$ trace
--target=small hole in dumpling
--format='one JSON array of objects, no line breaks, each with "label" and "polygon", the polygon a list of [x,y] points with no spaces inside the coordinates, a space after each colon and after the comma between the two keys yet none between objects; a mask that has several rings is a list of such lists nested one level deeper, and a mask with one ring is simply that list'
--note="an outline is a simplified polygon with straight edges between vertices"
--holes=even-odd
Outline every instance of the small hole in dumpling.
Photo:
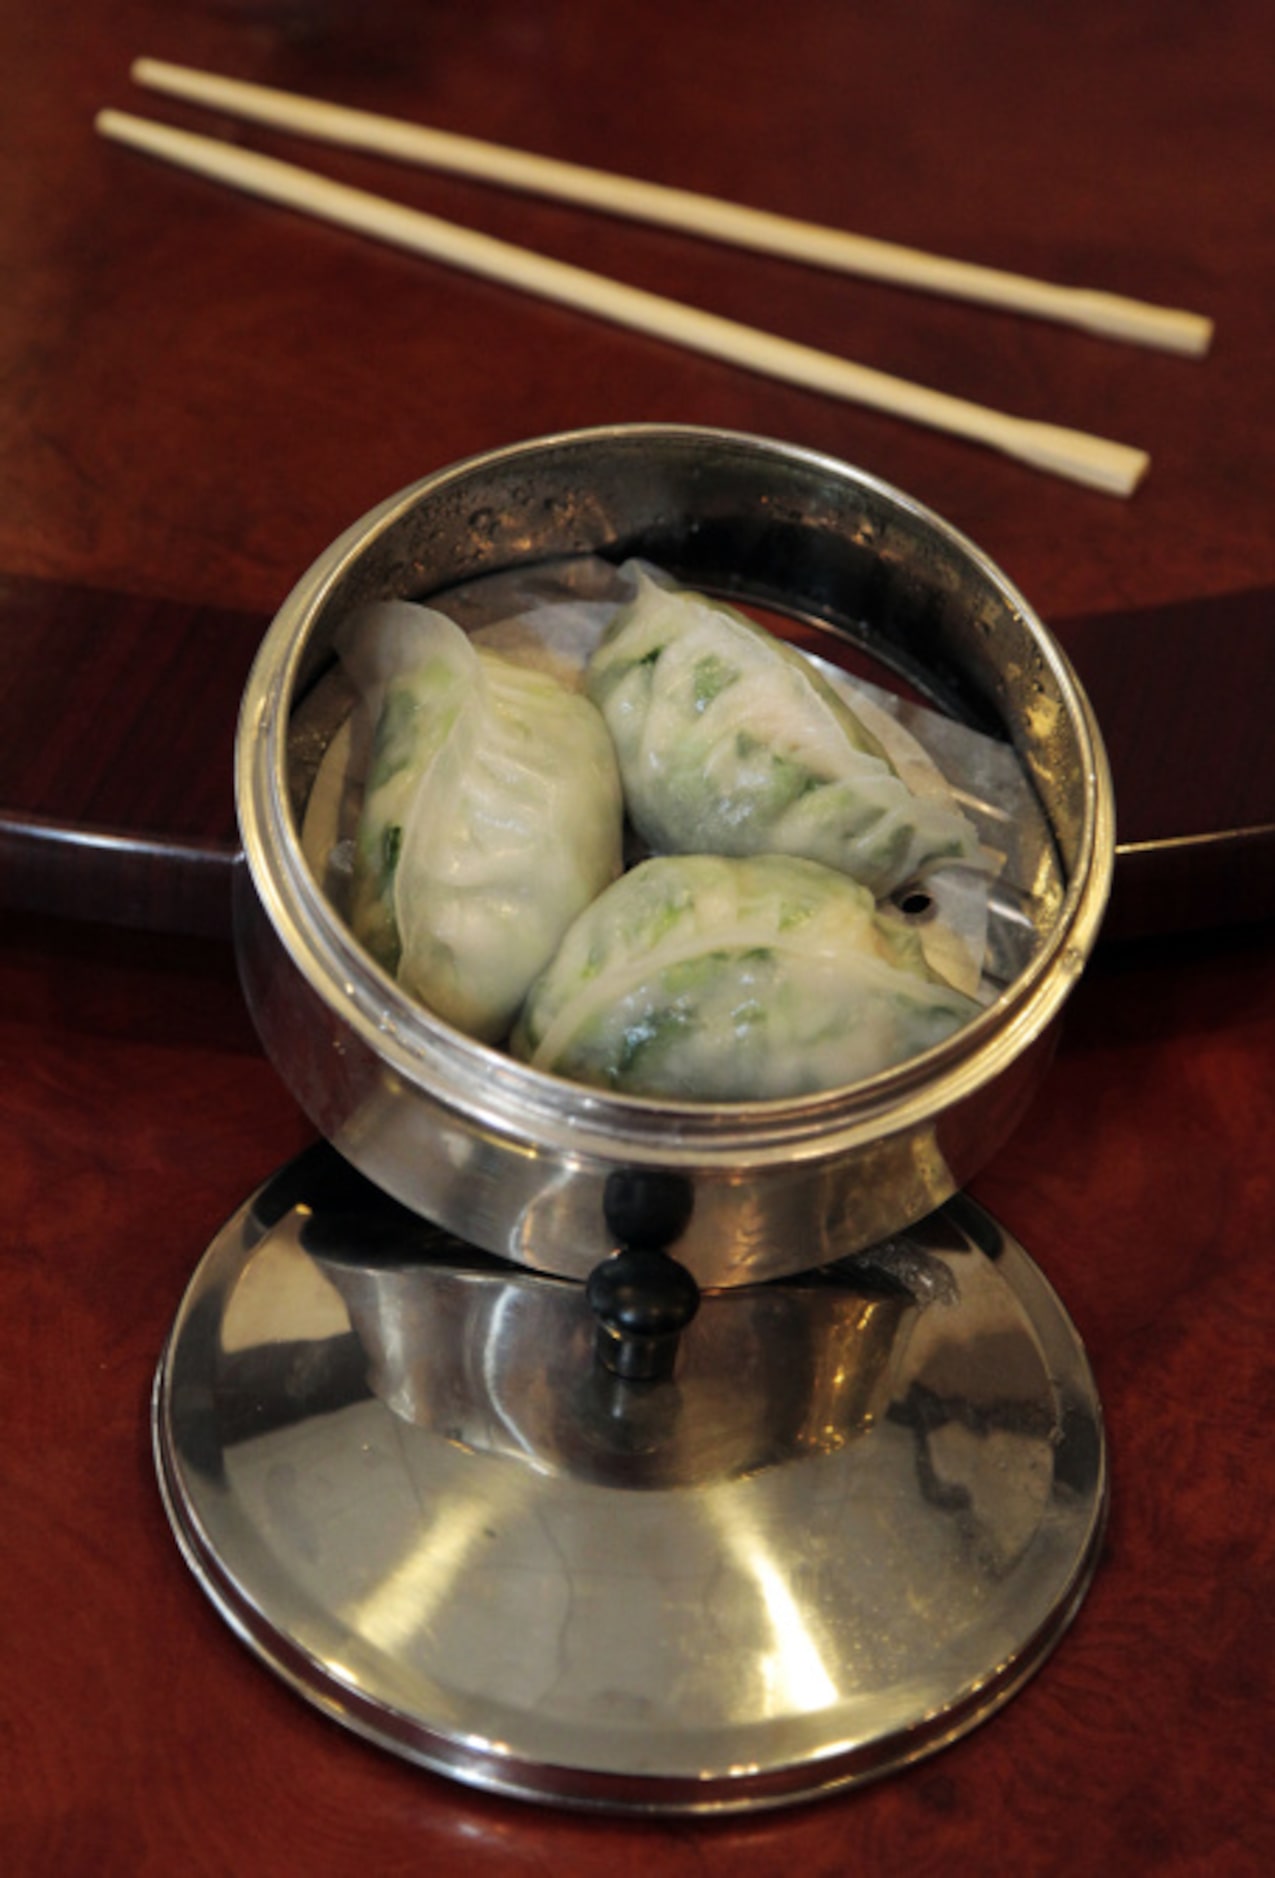
[{"label": "small hole in dumpling", "polygon": [[935,910],[935,903],[932,897],[924,888],[913,887],[902,890],[895,898],[895,905],[902,914],[911,921],[920,922],[932,916]]}]

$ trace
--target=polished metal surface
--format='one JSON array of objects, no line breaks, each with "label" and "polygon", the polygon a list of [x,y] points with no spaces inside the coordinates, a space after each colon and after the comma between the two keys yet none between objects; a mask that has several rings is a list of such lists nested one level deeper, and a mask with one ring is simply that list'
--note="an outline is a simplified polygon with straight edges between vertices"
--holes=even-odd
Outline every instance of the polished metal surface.
[{"label": "polished metal surface", "polygon": [[156,1378],[153,1433],[167,1507],[185,1556],[239,1636],[306,1698],[353,1730],[425,1766],[509,1795],[636,1811],[712,1812],[773,1805],[863,1780],[932,1752],[991,1714],[1038,1668],[1077,1608],[1095,1563],[1107,1494],[1101,1412],[1082,1347],[1055,1296],[1020,1247],[963,1197],[889,1245],[802,1279],[709,1294],[686,1333],[672,1382],[623,1385],[598,1365],[583,1288],[477,1254],[382,1195],[322,1143],[274,1178],[226,1224],[192,1280]]},{"label": "polished metal surface", "polygon": [[[1049,1058],[1055,1020],[1094,943],[1109,889],[1114,839],[1110,785],[1099,733],[1063,656],[1021,596],[969,541],[907,497],[838,461],[787,445],[689,427],[633,425],[561,436],[500,450],[428,477],[354,525],[304,577],[267,634],[246,690],[237,750],[237,797],[247,865],[238,918],[241,974],[256,1022],[273,1061],[320,1130],[380,1186],[473,1244],[531,1267],[583,1279],[608,1249],[601,1221],[604,1183],[616,1168],[661,1168],[691,1180],[695,1204],[677,1255],[703,1285],[743,1284],[804,1269],[882,1238],[930,1212],[967,1182],[1015,1126]],[[710,1107],[612,1096],[553,1079],[460,1034],[410,1000],[365,954],[321,891],[301,851],[293,727],[309,691],[331,663],[333,631],[353,604],[392,594],[425,597],[472,576],[582,553],[645,556],[686,580],[825,626],[830,650],[851,640],[903,672],[968,721],[999,732],[1014,749],[1036,793],[1059,864],[1026,919],[1012,979],[987,1012],[938,1047],[868,1082],[795,1101]]]}]

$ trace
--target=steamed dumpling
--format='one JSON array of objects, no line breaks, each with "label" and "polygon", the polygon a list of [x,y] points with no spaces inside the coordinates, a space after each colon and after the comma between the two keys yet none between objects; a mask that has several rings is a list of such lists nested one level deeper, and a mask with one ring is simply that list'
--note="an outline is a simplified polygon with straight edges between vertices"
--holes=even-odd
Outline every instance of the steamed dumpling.
[{"label": "steamed dumpling", "polygon": [[880,746],[808,659],[729,607],[660,584],[638,571],[636,596],[616,616],[589,664],[586,690],[601,710],[615,743],[630,819],[653,852],[737,855],[778,852],[803,856],[843,871],[881,897],[944,860],[975,861],[980,850],[973,827],[952,803],[911,793]]},{"label": "steamed dumpling", "polygon": [[604,722],[588,699],[547,675],[475,648],[464,631],[431,609],[393,602],[361,628],[389,673],[385,676],[355,850],[351,925],[371,953],[431,1010],[482,1041],[496,1041],[505,1035],[533,978],[548,963],[570,921],[621,871],[623,805],[615,757]]},{"label": "steamed dumpling", "polygon": [[693,1100],[753,1100],[796,1096],[861,1080],[937,1043],[978,1012],[978,1004],[935,978],[926,966],[915,933],[892,915],[879,914],[870,893],[842,873],[800,858],[774,855],[738,858],[699,855],[651,858],[625,874],[575,920],[550,966],[532,987],[511,1043],[515,1053],[539,1069],[618,1092]]}]

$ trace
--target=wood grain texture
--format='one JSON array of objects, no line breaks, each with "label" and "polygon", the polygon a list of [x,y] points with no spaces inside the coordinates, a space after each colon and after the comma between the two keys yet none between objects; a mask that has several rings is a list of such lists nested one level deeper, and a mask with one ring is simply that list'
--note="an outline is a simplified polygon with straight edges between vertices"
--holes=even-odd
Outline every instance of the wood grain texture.
[{"label": "wood grain texture", "polygon": [[[1275,295],[1275,233],[1263,208],[1275,183],[1260,0],[1230,0],[1207,16],[1186,0],[1153,8],[931,0],[897,11],[809,0],[792,19],[758,1],[686,0],[674,36],[600,0],[409,7],[400,0],[236,0],[173,11],[154,0],[87,0],[68,30],[33,33],[21,0],[0,0],[1,368],[7,389],[0,438],[0,903],[206,933],[224,926],[224,867],[233,849],[227,753],[256,630],[336,533],[397,487],[479,449],[575,425],[649,418],[727,425],[829,450],[895,482],[955,522],[999,562],[1073,651],[1114,749],[1123,838],[1137,846],[1200,829],[1266,830],[1245,852],[1141,850],[1125,869],[1117,909],[1122,932],[1270,914],[1275,873],[1275,758],[1260,715],[1275,674],[1268,624],[1275,565],[1266,494],[1275,479],[1275,371],[1264,310]],[[946,437],[763,380],[264,207],[102,142],[91,118],[109,103],[259,146],[555,256],[980,402],[1124,438],[1152,450],[1151,477],[1130,503],[1068,486]],[[127,70],[146,52],[1022,272],[1208,312],[1218,332],[1207,360],[1177,358],[276,136],[139,91]],[[103,838],[68,849],[63,826]]]},{"label": "wood grain texture", "polygon": [[0,642],[5,646],[6,676],[0,691],[0,907],[106,920],[116,924],[223,936],[229,931],[231,874],[239,849],[234,810],[233,748],[240,697],[265,621],[221,608],[0,575]]},{"label": "wood grain texture", "polygon": [[[0,1233],[0,1638],[0,1863],[20,1875],[441,1873],[842,1878],[848,1872],[1257,1878],[1275,1866],[1266,1770],[1272,1675],[1271,1259],[1275,932],[1105,953],[1078,992],[1063,1052],[1027,1122],[975,1187],[1055,1281],[1089,1345],[1108,1413],[1116,1486],[1109,1546],[1093,1591],[1055,1656],[1009,1710],[912,1773],[819,1805],[722,1826],[620,1824],[488,1800],[408,1768],[321,1719],[251,1659],[203,1599],[167,1532],[147,1447],[148,1390],[163,1340],[195,1262],[222,1221],[309,1133],[251,1036],[226,946],[143,929],[211,930],[232,845],[227,763],[238,691],[260,624],[337,532],[396,488],[477,450],[576,425],[649,418],[723,425],[825,449],[901,486],[966,530],[1061,630],[1116,742],[1150,754],[1125,824],[1202,801],[1168,723],[1203,719],[1264,868],[1268,595],[1275,586],[1275,370],[1270,27],[1262,0],[1100,6],[1097,0],[919,0],[911,7],[683,0],[674,17],[594,0],[196,0],[86,0],[74,9],[0,0],[0,593],[0,871],[0,1158],[8,1203]],[[253,205],[102,144],[91,119],[101,105],[158,110],[602,272],[972,399],[1148,447],[1153,470],[1129,503],[1068,486],[969,446],[737,372]],[[1213,354],[1198,364],[808,270],[255,134],[137,96],[126,73],[147,52],[1045,277],[1198,309],[1218,321]],[[86,824],[136,842],[69,879],[56,831]],[[25,906],[120,922],[36,918]]]},{"label": "wood grain texture", "polygon": [[1089,1348],[1105,1405],[1115,1478],[1111,1532],[1092,1592],[1055,1654],[1008,1708],[961,1743],[906,1774],[785,1813],[719,1825],[619,1823],[485,1798],[402,1764],[326,1722],[253,1660],[216,1615],[182,1562],[164,1520],[147,1447],[148,1388],[167,1328],[203,1246],[249,1191],[308,1139],[308,1129],[254,1044],[224,947],[25,918],[11,925],[0,958],[0,1053],[21,1071],[0,1082],[0,1147],[11,1201],[0,1237],[0,1493],[0,1631],[7,1643],[0,1837],[14,1873],[226,1874],[456,1871],[637,1877],[655,1865],[673,1878],[886,1872],[1259,1878],[1275,1852],[1266,1749],[1274,1649],[1270,1338],[1275,1321],[1270,1117],[1275,1111],[1275,934],[1107,954],[1076,993],[1061,1054],[1025,1124],[973,1191],[1024,1242],[1062,1294]]},{"label": "wood grain texture", "polygon": [[[1106,8],[1094,1],[918,0],[905,21],[892,9],[812,0],[790,13],[750,0],[687,0],[664,32],[642,10],[576,0],[530,9],[514,0],[408,6],[401,0],[232,0],[174,11],[153,0],[85,0],[71,30],[34,34],[23,0],[0,0],[0,138],[9,274],[0,307],[0,360],[19,377],[0,445],[0,569],[270,613],[299,573],[347,522],[427,470],[487,447],[558,428],[632,418],[718,423],[828,449],[900,485],[954,521],[995,556],[1050,619],[1224,593],[1275,581],[1265,493],[1275,478],[1274,378],[1265,314],[1275,291],[1265,14],[1259,0]],[[90,120],[103,104],[139,109],[245,141],[547,253],[991,406],[1101,432],[1151,450],[1151,476],[1131,503],[1068,486],[951,439],[762,380],[257,205],[99,141]],[[1216,347],[1202,364],[791,264],[252,131],[136,91],[127,67],[142,51],[1024,272],[1200,310],[1217,320]]]}]

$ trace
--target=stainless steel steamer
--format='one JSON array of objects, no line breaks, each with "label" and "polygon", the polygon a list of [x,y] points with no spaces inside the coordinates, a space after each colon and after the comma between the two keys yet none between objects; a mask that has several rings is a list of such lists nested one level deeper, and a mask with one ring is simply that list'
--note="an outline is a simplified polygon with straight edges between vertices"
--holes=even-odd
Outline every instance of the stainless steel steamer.
[{"label": "stainless steel steamer", "polygon": [[[1044,1073],[1059,1014],[1094,944],[1109,888],[1114,840],[1110,779],[1089,707],[1061,653],[1020,595],[969,541],[901,493],[830,458],[760,438],[644,424],[563,435],[500,450],[429,476],[358,522],[309,570],[266,635],[245,696],[236,761],[246,872],[240,912],[240,972],[267,1051],[325,1140],[239,1210],[196,1273],[158,1374],[154,1423],[160,1474],[178,1539],[212,1598],[270,1665],[350,1726],[425,1764],[512,1794],[642,1810],[710,1810],[771,1804],[864,1778],[934,1749],[997,1707],[1041,1662],[1082,1596],[1095,1560],[1107,1494],[1100,1411],[1084,1355],[1060,1305],[1028,1259],[960,1190],[1009,1133]],[[355,943],[301,852],[300,817],[336,721],[324,701],[336,626],[359,601],[436,595],[476,577],[584,554],[646,557],[687,582],[799,620],[831,658],[852,643],[1015,752],[1040,831],[992,912],[998,990],[984,1015],[935,1050],[871,1081],[803,1100],[710,1107],[619,1098],[548,1078],[460,1035],[407,1000]]]}]

